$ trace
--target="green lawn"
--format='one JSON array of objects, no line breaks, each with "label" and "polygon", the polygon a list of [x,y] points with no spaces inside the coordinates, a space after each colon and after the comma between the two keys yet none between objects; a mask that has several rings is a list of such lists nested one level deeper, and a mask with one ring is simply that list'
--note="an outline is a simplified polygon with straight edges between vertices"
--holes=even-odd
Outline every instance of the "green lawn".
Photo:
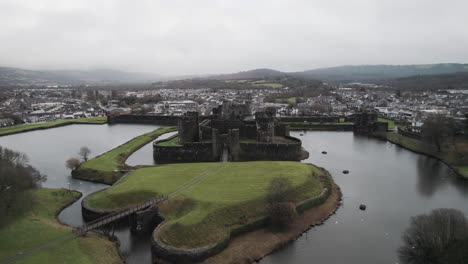
[{"label": "green lawn", "polygon": [[33,130],[40,129],[45,129],[57,127],[72,124],[103,124],[107,122],[107,117],[93,117],[91,118],[69,119],[58,120],[50,122],[27,124],[19,125],[10,127],[0,128],[0,136],[19,133],[26,132]]},{"label": "green lawn", "polygon": [[[176,246],[187,247],[201,246],[218,241],[224,237],[228,231],[265,215],[265,200],[266,188],[272,179],[279,176],[289,177],[295,188],[294,202],[317,196],[322,191],[323,187],[318,177],[324,172],[314,166],[302,163],[281,161],[263,161],[261,162],[244,162],[226,163],[194,185],[172,197],[160,207],[161,212],[168,221],[164,226],[161,238],[166,243]],[[103,191],[87,197],[85,201],[89,207],[102,210],[114,210],[144,201],[159,194],[169,194],[203,173],[220,165],[220,163],[188,163],[184,164],[170,164],[153,167],[141,168],[133,172],[117,184]]]},{"label": "green lawn", "polygon": [[181,146],[181,144],[179,144],[179,138],[177,137],[175,137],[169,140],[158,142],[158,144],[156,145],[163,146]]},{"label": "green lawn", "polygon": [[[15,255],[19,252],[28,250],[53,240],[64,235],[71,233],[71,228],[58,223],[55,217],[58,214],[62,207],[79,198],[79,193],[62,189],[47,189],[43,188],[26,192],[22,199],[18,200],[8,216],[2,216],[3,223],[0,227],[0,262],[4,259]],[[79,264],[86,263],[122,263],[115,245],[106,239],[94,234],[89,234],[84,238],[78,238],[69,240],[32,254],[21,259],[14,263],[75,263]]]},{"label": "green lawn", "polygon": [[275,89],[282,88],[283,86],[283,85],[279,83],[269,82],[265,81],[267,80],[262,80],[258,81],[255,81],[251,83],[255,86],[263,86]]},{"label": "green lawn", "polygon": [[175,131],[175,127],[162,127],[150,132],[139,136],[115,148],[96,157],[81,164],[78,169],[73,172],[73,176],[77,178],[105,183],[109,184],[113,183],[120,178],[122,174],[117,170],[128,169],[129,167],[125,165],[125,160],[134,152],[145,145],[154,140],[161,135],[168,132]]},{"label": "green lawn", "polygon": [[281,103],[285,104],[296,105],[297,103],[297,97],[289,97],[291,98],[287,98],[275,99],[274,102],[277,103]]},{"label": "green lawn", "polygon": [[395,121],[393,120],[383,118],[379,117],[377,121],[380,122],[384,122],[388,123],[388,128],[390,129],[394,129],[395,127]]}]

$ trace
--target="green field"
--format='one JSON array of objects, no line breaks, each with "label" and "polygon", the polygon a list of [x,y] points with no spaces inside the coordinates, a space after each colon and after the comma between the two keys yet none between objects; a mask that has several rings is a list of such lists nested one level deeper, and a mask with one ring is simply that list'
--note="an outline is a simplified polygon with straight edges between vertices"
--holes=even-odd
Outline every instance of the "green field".
[{"label": "green field", "polygon": [[57,127],[66,125],[75,124],[103,124],[107,122],[107,117],[94,117],[90,118],[70,119],[57,120],[50,122],[39,123],[27,124],[19,125],[10,127],[0,128],[0,136],[26,132],[33,130],[41,129],[45,129]]},{"label": "green field", "polygon": [[[427,144],[419,140],[403,136],[395,132],[388,132],[386,135],[386,139],[391,142],[402,146],[410,150],[420,153],[436,157],[442,160],[448,164],[458,172],[464,178],[468,179],[468,162],[466,159],[468,156],[468,148],[461,148],[462,152],[461,156],[466,157],[462,160],[457,159],[455,152],[451,149],[443,148],[441,152],[438,152],[435,146]],[[468,143],[461,143],[461,145],[466,145],[467,147]]]},{"label": "green field", "polygon": [[[64,235],[71,233],[71,228],[60,224],[56,221],[56,216],[63,207],[79,198],[79,193],[62,189],[38,189],[26,192],[22,199],[18,200],[16,205],[12,206],[9,216],[2,216],[2,223],[0,226],[0,262],[4,259],[26,251],[53,240]],[[114,244],[106,239],[94,234],[89,234],[84,238],[77,238],[66,241],[24,257],[15,263],[75,263],[79,264],[86,263],[122,263],[117,250]]]},{"label": "green field", "polygon": [[267,80],[262,80],[258,81],[255,81],[251,83],[255,86],[263,86],[275,89],[282,88],[283,86],[283,85],[279,83],[269,82],[265,81]]},{"label": "green field", "polygon": [[[265,200],[266,188],[272,179],[279,176],[289,177],[295,187],[294,202],[302,201],[307,198],[314,197],[321,193],[323,187],[318,176],[325,173],[314,166],[302,163],[281,161],[247,162],[226,163],[203,178],[194,185],[173,196],[160,207],[161,212],[168,221],[163,227],[163,231],[160,238],[167,244],[182,247],[193,247],[205,245],[219,241],[233,228],[243,225],[265,215]],[[138,203],[160,194],[169,194],[206,172],[220,166],[221,163],[187,163],[185,164],[172,164],[141,168],[131,173],[120,182],[110,188],[87,197],[84,202],[91,208],[102,210],[114,210]]]},{"label": "green field", "polygon": [[125,164],[125,160],[134,152],[145,145],[154,140],[161,135],[168,132],[175,131],[175,127],[162,127],[150,132],[139,136],[115,148],[96,157],[81,164],[78,169],[73,172],[73,176],[77,178],[111,184],[120,178],[122,174],[119,170],[124,170],[130,168]]},{"label": "green field", "polygon": [[277,103],[288,104],[292,105],[296,105],[297,103],[297,97],[289,97],[291,98],[287,98],[275,99],[274,102]]},{"label": "green field", "polygon": [[395,121],[393,120],[388,119],[379,117],[377,121],[380,122],[384,122],[388,123],[388,129],[395,129]]}]

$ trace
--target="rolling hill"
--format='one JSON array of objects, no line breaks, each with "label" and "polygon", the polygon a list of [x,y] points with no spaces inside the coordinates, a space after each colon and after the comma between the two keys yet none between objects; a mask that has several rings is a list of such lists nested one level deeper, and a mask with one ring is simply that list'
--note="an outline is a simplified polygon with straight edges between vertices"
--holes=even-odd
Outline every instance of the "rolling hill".
[{"label": "rolling hill", "polygon": [[95,85],[121,83],[138,83],[155,81],[161,78],[161,76],[155,74],[137,73],[133,73],[115,70],[89,70],[85,71],[71,70],[47,71],[38,71],[7,67],[0,67],[0,86],[15,85],[87,85],[85,84]]},{"label": "rolling hill", "polygon": [[326,68],[322,68],[300,72],[294,72],[288,74],[295,76],[310,79],[319,79],[325,81],[354,82],[352,81],[371,81],[407,77],[421,75],[430,75],[449,74],[459,72],[468,72],[468,64],[447,63],[445,64],[409,65],[351,65]]}]

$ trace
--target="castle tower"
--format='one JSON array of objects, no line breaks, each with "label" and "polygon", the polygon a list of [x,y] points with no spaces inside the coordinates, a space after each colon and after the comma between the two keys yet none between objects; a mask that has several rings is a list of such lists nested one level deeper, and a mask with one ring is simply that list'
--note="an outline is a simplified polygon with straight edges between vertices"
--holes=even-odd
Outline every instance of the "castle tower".
[{"label": "castle tower", "polygon": [[182,144],[186,142],[198,142],[199,140],[199,125],[198,112],[188,112],[184,114],[186,115],[180,117],[178,121],[178,133],[179,143]]},{"label": "castle tower", "polygon": [[255,113],[255,117],[257,132],[257,141],[262,142],[268,143],[272,143],[274,140],[274,117],[271,115],[264,112],[257,112]]}]

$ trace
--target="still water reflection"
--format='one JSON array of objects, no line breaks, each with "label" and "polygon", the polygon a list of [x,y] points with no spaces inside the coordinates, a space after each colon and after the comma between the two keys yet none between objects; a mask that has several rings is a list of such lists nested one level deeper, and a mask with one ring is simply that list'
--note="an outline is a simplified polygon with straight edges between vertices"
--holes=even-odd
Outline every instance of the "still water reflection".
[{"label": "still water reflection", "polygon": [[[402,245],[401,234],[409,225],[409,219],[413,216],[429,212],[436,207],[456,208],[468,214],[468,183],[456,177],[449,167],[436,160],[413,153],[387,142],[356,136],[348,132],[300,132],[305,134],[292,133],[302,140],[305,148],[310,151],[310,158],[305,162],[310,162],[329,170],[337,183],[342,189],[344,200],[343,207],[322,226],[312,229],[297,241],[284,249],[262,260],[263,264],[290,263],[361,263],[399,263],[396,250]],[[362,203],[367,205],[367,211],[359,211],[358,206]],[[346,175],[341,173],[344,168],[351,171]],[[322,155],[321,150],[326,150],[328,154]]]}]

